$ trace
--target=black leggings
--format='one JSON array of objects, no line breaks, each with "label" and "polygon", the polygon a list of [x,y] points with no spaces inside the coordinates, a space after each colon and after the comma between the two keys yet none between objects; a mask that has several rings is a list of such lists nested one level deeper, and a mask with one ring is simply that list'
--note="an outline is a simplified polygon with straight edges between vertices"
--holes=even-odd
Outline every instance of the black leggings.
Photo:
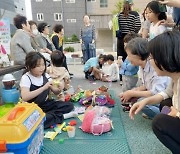
[{"label": "black leggings", "polygon": [[172,117],[168,115],[162,114],[158,114],[153,120],[152,124],[152,128],[155,134],[160,141],[169,149],[170,149],[173,154],[179,154],[180,152],[180,119],[178,118]]},{"label": "black leggings", "polygon": [[122,56],[122,60],[124,61],[126,59],[127,55],[127,54],[124,49],[124,40],[123,42],[124,36],[127,34],[123,34],[122,37],[123,38],[117,38],[117,59],[118,57],[118,56]]},{"label": "black leggings", "polygon": [[44,124],[45,129],[46,128],[50,128],[49,127],[55,124],[60,124],[62,123],[64,119],[63,114],[68,113],[72,111],[74,107],[73,103],[69,102],[56,101],[52,100],[51,101],[47,101],[41,106],[40,107],[43,111],[44,112],[46,113],[46,120]]},{"label": "black leggings", "polygon": [[[175,118],[164,114],[160,114],[154,117],[152,124],[152,128],[155,134],[160,141],[175,154],[179,154],[180,152],[180,132],[179,134],[180,126],[180,120],[179,118]],[[160,111],[162,110],[163,106],[172,106],[172,100],[173,99],[169,98],[160,103]]]}]

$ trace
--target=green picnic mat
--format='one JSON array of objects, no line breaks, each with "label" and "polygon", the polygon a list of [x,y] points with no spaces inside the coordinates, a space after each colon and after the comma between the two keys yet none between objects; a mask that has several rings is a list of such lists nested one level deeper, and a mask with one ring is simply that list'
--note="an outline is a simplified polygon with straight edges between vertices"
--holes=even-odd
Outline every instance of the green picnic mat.
[{"label": "green picnic mat", "polygon": [[[110,154],[131,154],[130,149],[126,138],[125,131],[123,126],[122,119],[120,113],[122,110],[119,100],[115,95],[114,91],[110,91],[111,95],[115,99],[116,103],[114,108],[112,108],[111,119],[113,122],[114,129],[107,133],[102,134],[101,136],[94,136],[94,135],[82,132],[82,130],[78,128],[81,124],[81,120],[77,119],[76,134],[74,138],[68,138],[67,132],[62,132],[61,134],[57,135],[53,141],[51,141],[48,139],[44,139],[44,145],[40,153],[43,154]],[[59,139],[64,139],[64,142],[61,144],[59,143]],[[69,123],[68,122],[73,119],[70,119],[65,122]]]}]

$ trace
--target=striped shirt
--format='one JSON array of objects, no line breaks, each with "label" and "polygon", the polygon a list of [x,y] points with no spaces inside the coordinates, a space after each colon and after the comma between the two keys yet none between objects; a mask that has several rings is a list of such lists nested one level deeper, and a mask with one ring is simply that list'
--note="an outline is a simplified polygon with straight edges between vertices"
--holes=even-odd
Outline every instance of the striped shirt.
[{"label": "striped shirt", "polygon": [[122,14],[124,13],[122,12],[118,15],[119,27],[119,29],[123,32],[121,33],[127,34],[129,32],[133,32],[138,33],[141,27],[141,24],[139,14],[135,11],[130,11],[128,15],[128,17],[126,17]]}]

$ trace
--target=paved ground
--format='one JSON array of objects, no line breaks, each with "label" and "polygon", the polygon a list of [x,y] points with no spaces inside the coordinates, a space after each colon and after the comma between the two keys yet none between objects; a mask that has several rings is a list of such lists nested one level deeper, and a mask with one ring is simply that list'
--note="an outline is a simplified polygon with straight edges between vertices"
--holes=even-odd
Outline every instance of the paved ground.
[{"label": "paved ground", "polygon": [[[123,124],[125,129],[128,142],[132,152],[132,154],[170,154],[169,150],[161,144],[154,134],[153,133],[151,127],[151,120],[144,119],[140,114],[136,116],[134,121],[130,120],[128,116],[128,113],[124,113],[123,110],[121,114],[123,120]],[[83,65],[82,65],[77,61],[75,65],[73,64],[68,66],[71,73],[74,73],[74,77],[72,80],[72,84],[75,90],[78,86],[80,86],[84,89],[97,89],[100,85],[105,85],[109,86],[109,83],[105,83],[98,81],[94,83],[92,83],[87,80],[85,80],[83,70]],[[118,94],[123,90],[120,89],[122,89],[118,82],[116,83],[112,83],[112,86],[109,88],[112,89]]]}]

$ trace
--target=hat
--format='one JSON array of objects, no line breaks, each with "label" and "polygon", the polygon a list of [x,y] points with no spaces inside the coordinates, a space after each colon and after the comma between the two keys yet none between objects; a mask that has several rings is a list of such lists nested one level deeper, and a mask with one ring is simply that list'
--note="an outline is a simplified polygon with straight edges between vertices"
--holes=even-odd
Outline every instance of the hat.
[{"label": "hat", "polygon": [[14,76],[11,74],[8,74],[4,75],[4,76],[2,80],[2,82],[6,82],[15,80]]},{"label": "hat", "polygon": [[133,0],[124,0],[124,2],[128,2],[129,4],[133,4]]},{"label": "hat", "polygon": [[38,31],[41,33],[44,31],[45,27],[49,27],[51,26],[44,22],[40,23],[38,25]]}]

